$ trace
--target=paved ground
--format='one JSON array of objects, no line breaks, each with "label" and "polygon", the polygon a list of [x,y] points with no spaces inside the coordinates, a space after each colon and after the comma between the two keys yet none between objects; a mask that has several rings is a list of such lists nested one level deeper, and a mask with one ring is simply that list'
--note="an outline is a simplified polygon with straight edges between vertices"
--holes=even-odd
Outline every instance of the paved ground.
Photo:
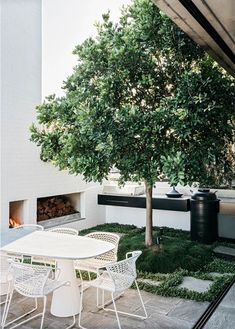
[{"label": "paved ground", "polygon": [[234,329],[235,327],[235,284],[233,284],[233,285],[229,291],[223,299],[220,304],[217,308],[214,313],[204,327],[204,329]]},{"label": "paved ground", "polygon": [[[128,317],[120,315],[121,324],[124,329],[191,329],[210,303],[204,302],[198,302],[176,298],[168,298],[151,294],[152,293],[142,292],[143,299],[145,303],[148,314],[148,319],[142,320]],[[89,329],[116,329],[118,328],[115,316],[112,312],[106,312],[97,310],[95,304],[96,291],[90,288],[84,292],[84,309],[82,313],[82,324]],[[130,290],[116,302],[118,309],[128,312],[132,312],[142,314],[137,293],[135,290]],[[50,305],[48,305],[44,326],[44,329],[56,329],[65,328],[69,323],[70,319],[58,318],[51,315],[49,311]],[[22,297],[15,294],[15,303],[11,308],[9,315],[9,320],[15,316],[19,316],[22,312],[30,309],[32,300],[26,300],[22,301]],[[35,329],[40,327],[40,318],[37,318],[20,327],[22,329]],[[78,328],[77,323],[74,328]],[[207,327],[210,328],[218,328],[216,327]],[[3,309],[1,306],[1,314]],[[222,327],[227,329],[229,327]]]}]

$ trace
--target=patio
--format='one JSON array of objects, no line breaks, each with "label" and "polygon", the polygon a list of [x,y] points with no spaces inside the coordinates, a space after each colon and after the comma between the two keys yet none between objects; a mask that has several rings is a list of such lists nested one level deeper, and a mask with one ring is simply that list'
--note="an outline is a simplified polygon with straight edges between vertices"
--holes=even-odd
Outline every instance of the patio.
[{"label": "patio", "polygon": [[[152,274],[149,276],[144,272],[139,272],[137,279],[141,289],[141,294],[145,304],[148,315],[147,319],[143,320],[125,316],[120,316],[121,325],[125,328],[185,329],[200,328],[210,329],[218,328],[231,329],[235,327],[234,305],[235,285],[232,280],[233,274],[230,274],[230,288],[224,293],[225,297],[220,297],[227,286],[221,286],[219,290],[215,294],[219,281],[212,290],[211,287],[212,281],[205,281],[206,277],[201,277],[205,280],[200,280],[197,273],[196,278],[185,276],[187,272],[182,273],[181,284],[174,282],[174,274],[179,275],[180,271],[174,273],[168,273],[163,280],[164,274]],[[99,328],[114,329],[118,327],[117,321],[114,313],[100,310],[96,307],[96,292],[95,288],[88,288],[84,293],[82,319],[81,324],[88,328]],[[123,296],[117,300],[117,310],[142,315],[143,310],[137,297],[137,291],[133,289],[128,289]],[[32,308],[32,299],[25,299],[15,291],[13,304],[11,304],[7,322],[15,318],[28,311]],[[49,295],[45,317],[44,328],[50,329],[64,327],[71,323],[71,317],[64,317],[64,315],[53,316],[51,313],[51,300],[52,295]],[[120,249],[123,249],[123,244],[127,240],[131,241],[131,230],[129,226],[113,225],[115,226],[105,224],[107,226],[101,226],[103,230],[111,230],[115,228],[121,236]],[[229,272],[233,271],[234,262],[230,262],[222,261],[227,265],[226,272],[219,273],[213,272],[213,261],[210,266],[207,263],[207,270],[211,271],[210,275],[215,274],[215,280],[220,279]],[[27,323],[20,325],[21,329],[38,328],[40,327],[41,316],[39,318],[31,320]],[[22,230],[11,230],[12,236],[27,235],[20,239],[31,241],[31,234],[19,232]],[[173,238],[174,235],[185,235],[185,239],[188,233],[178,230],[170,230],[171,239],[179,242],[178,238]],[[24,255],[28,244],[19,241],[18,246]],[[71,303],[63,298],[60,300],[62,310]],[[81,233],[79,240],[83,241],[84,237],[81,235],[86,235],[88,230],[86,230]],[[42,300],[39,299],[39,313],[42,308]],[[47,234],[52,238],[54,233],[46,232],[41,235]],[[71,248],[73,253],[82,248]],[[203,320],[203,324],[198,326],[198,319]],[[136,228],[131,228],[135,230],[136,235],[142,236],[141,232],[137,233]],[[52,244],[57,250],[56,243],[57,237]],[[129,231],[130,235],[124,233],[120,234],[120,231],[125,232],[125,230]],[[214,292],[213,298],[209,297],[213,290]],[[89,229],[97,231],[100,227]],[[1,305],[1,316],[2,314],[4,305]],[[209,288],[211,290],[210,294],[206,295]],[[78,328],[78,321],[73,328]],[[138,267],[143,266],[139,260]],[[70,236],[71,239],[77,239],[77,237]],[[168,236],[164,236],[165,244]],[[205,300],[207,301],[197,301],[191,299]],[[14,251],[14,246],[8,250]],[[36,240],[40,238],[40,231]],[[63,255],[66,249],[61,250]],[[166,284],[163,290],[164,279]],[[119,255],[119,260],[124,258]],[[214,306],[217,301],[219,305]],[[192,276],[194,272],[189,272]],[[2,302],[5,296],[2,296]],[[159,262],[156,257],[155,261]],[[141,241],[137,242],[141,245]],[[4,245],[4,238],[2,242]]]},{"label": "patio", "polygon": [[[123,327],[129,329],[133,328],[158,329],[165,329],[169,328],[173,329],[191,329],[196,322],[207,308],[209,304],[208,302],[199,302],[177,298],[169,298],[156,295],[142,291],[142,295],[148,314],[148,318],[145,320],[141,320],[129,317],[120,316],[120,320]],[[84,309],[82,315],[82,323],[85,327],[93,329],[97,328],[112,329],[117,329],[116,315],[110,312],[98,311],[95,304],[95,300],[96,292],[93,287],[84,292]],[[140,307],[135,290],[129,289],[117,302],[117,306],[119,310],[126,310],[138,313]],[[45,318],[44,329],[56,329],[63,328],[69,324],[70,318],[57,318],[51,315],[49,310],[50,304],[49,300]],[[9,320],[15,316],[18,316],[32,307],[32,300],[26,300],[22,301],[22,297],[16,294],[14,295],[15,303],[10,310],[9,316]],[[21,326],[21,329],[35,329],[40,327],[40,318],[28,322],[27,324]],[[3,309],[3,306],[1,306],[1,313]],[[74,328],[78,328],[77,323]],[[39,308],[41,305],[39,302]]]}]

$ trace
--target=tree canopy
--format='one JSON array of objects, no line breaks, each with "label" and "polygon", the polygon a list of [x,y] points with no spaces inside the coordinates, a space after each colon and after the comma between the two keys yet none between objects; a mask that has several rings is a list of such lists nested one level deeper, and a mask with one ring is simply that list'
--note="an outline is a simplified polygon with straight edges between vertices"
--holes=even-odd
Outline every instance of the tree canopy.
[{"label": "tree canopy", "polygon": [[134,0],[131,5],[123,9],[118,25],[111,22],[109,13],[103,15],[103,21],[97,24],[97,37],[88,39],[73,50],[79,61],[73,72],[63,84],[65,93],[63,97],[49,96],[37,109],[39,126],[31,126],[32,139],[41,149],[41,159],[52,163],[61,169],[68,169],[71,174],[82,174],[86,180],[101,181],[107,177],[113,165],[120,171],[120,181],[144,181],[150,189],[160,177],[167,176],[174,186],[178,183],[187,184],[198,182],[204,185],[218,184],[231,178],[234,159],[231,150],[234,130],[234,87],[233,80],[197,45],[149,0]]}]

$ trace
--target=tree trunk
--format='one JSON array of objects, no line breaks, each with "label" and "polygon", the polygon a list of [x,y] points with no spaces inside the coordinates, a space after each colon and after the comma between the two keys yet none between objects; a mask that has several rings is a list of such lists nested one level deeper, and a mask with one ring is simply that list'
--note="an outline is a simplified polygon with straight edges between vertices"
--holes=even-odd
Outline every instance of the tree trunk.
[{"label": "tree trunk", "polygon": [[145,241],[145,245],[148,246],[148,247],[153,245],[153,241],[152,226],[152,186],[149,186],[145,181],[146,199],[146,222]]}]

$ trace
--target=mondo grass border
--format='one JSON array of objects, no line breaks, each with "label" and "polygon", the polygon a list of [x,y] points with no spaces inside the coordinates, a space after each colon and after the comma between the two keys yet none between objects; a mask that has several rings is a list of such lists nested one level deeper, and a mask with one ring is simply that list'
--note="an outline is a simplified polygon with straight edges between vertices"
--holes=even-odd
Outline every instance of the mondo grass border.
[{"label": "mondo grass border", "polygon": [[[140,289],[149,292],[167,297],[177,297],[181,298],[194,300],[199,301],[206,301],[211,302],[216,299],[221,292],[235,279],[235,274],[225,274],[219,277],[214,277],[207,273],[197,272],[189,272],[185,270],[181,270],[170,274],[162,275],[164,274],[159,274],[139,273],[138,278],[138,282]],[[190,276],[198,279],[205,280],[209,280],[213,281],[213,282],[207,292],[198,292],[190,290],[186,288],[182,288],[178,287],[182,282],[185,276]],[[146,282],[142,281],[141,279],[148,279],[152,281]],[[154,282],[160,282],[157,286]]]}]

